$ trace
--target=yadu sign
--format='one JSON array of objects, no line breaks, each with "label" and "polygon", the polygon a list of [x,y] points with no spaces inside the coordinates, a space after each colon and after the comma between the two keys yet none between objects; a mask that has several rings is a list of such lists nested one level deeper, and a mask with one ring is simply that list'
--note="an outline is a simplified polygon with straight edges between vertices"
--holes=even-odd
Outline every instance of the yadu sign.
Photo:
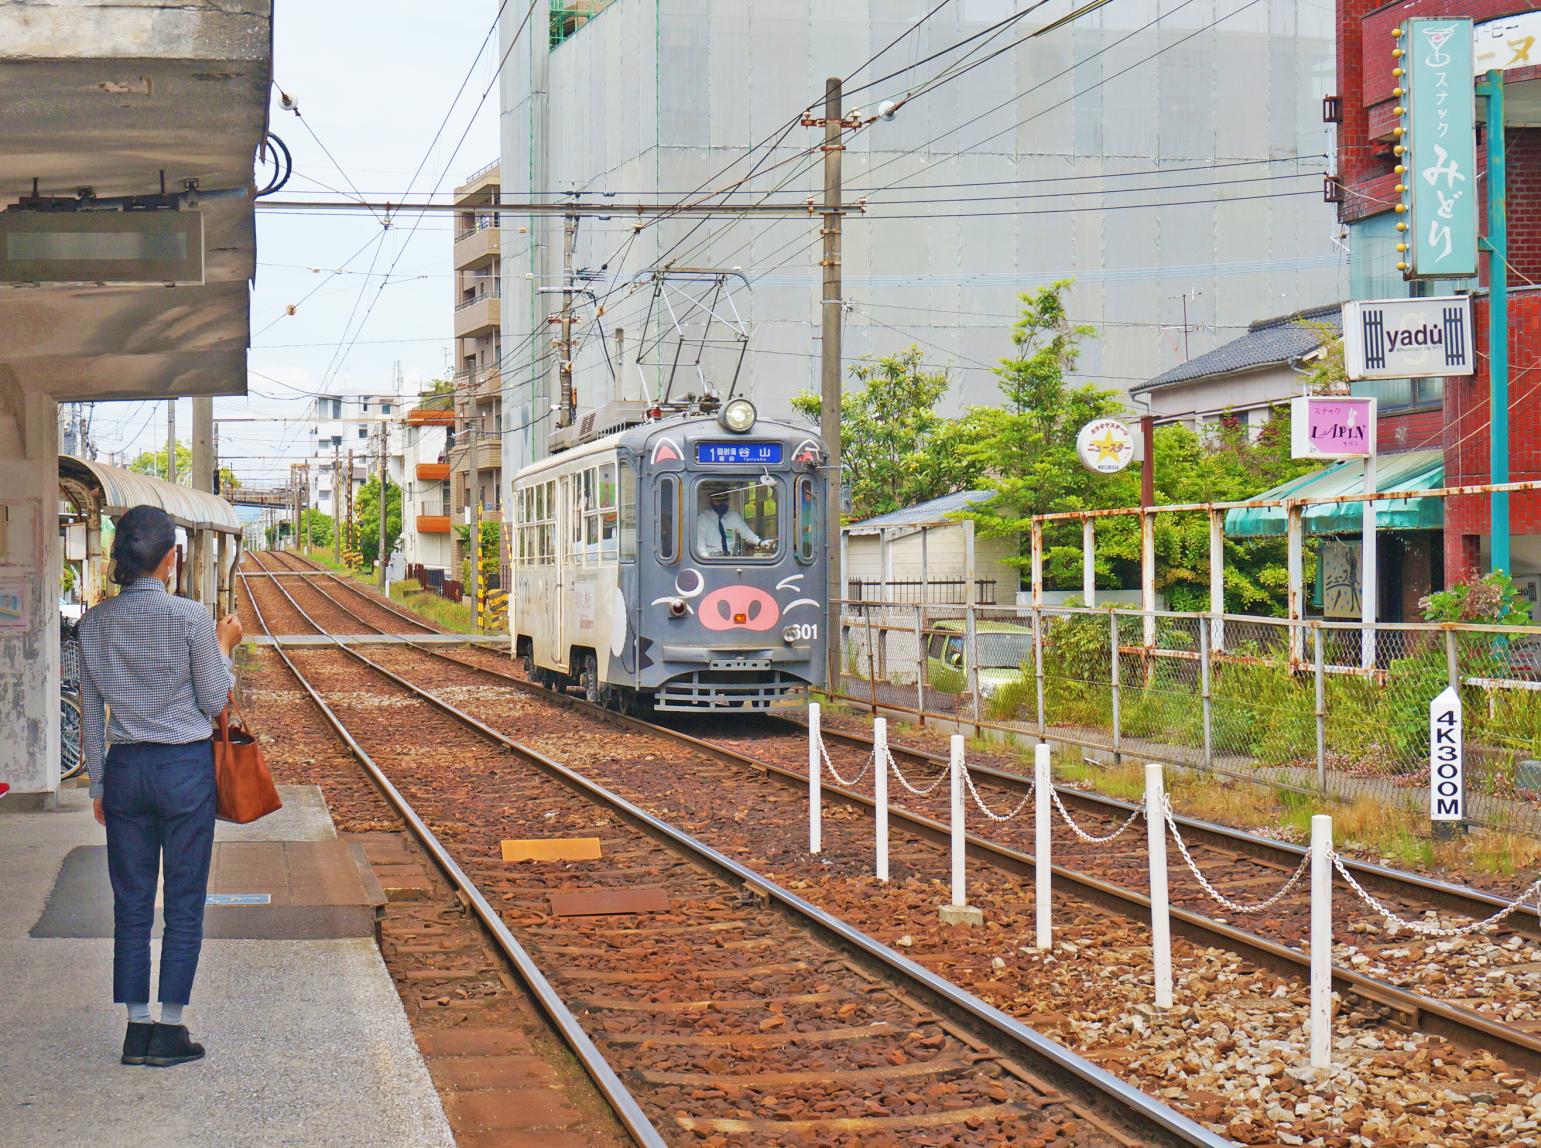
[{"label": "yadu sign", "polygon": [[1432,821],[1464,821],[1464,796],[1462,718],[1462,705],[1458,692],[1452,687],[1448,687],[1432,701],[1430,708],[1430,814]]},{"label": "yadu sign", "polygon": [[1475,368],[1470,297],[1453,296],[1392,300],[1349,302],[1343,306],[1345,365],[1350,380],[1473,375]]}]

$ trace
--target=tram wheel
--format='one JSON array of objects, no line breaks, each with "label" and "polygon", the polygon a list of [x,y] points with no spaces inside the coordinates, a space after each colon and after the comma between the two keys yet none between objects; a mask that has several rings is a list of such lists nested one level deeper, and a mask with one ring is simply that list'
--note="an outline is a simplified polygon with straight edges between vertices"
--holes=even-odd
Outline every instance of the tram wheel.
[{"label": "tram wheel", "polygon": [[600,684],[596,657],[593,653],[586,653],[581,660],[580,679],[585,700],[596,705],[603,705],[606,700],[606,689]]}]

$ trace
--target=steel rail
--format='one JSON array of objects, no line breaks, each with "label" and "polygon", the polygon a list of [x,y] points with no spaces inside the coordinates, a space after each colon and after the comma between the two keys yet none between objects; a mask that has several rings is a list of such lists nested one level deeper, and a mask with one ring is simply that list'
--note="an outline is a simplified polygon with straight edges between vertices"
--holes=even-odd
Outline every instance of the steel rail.
[{"label": "steel rail", "polygon": [[[1411,991],[1334,963],[1333,982],[1335,990],[1402,1015],[1414,1029],[1445,1038],[1461,1048],[1494,1051],[1534,1072],[1541,1071],[1541,1035],[1532,1035],[1468,1009]],[[408,647],[505,682],[568,707],[592,713],[623,728],[664,736],[715,758],[779,780],[801,789],[807,785],[806,774],[679,731],[606,709],[560,691],[548,691],[515,675],[451,657],[444,652],[406,642]],[[1175,905],[1169,909],[1175,932],[1193,941],[1233,951],[1286,976],[1305,980],[1309,972],[1309,954]],[[1131,889],[1055,864],[1051,866],[1053,888],[1148,925],[1150,898]],[[1032,874],[1037,866],[1034,857],[969,831],[966,835],[968,853],[977,860],[1014,874]],[[892,803],[888,815],[921,837],[945,847],[950,838],[950,826]],[[828,781],[821,792],[847,805],[871,814],[874,799]],[[1122,803],[1126,816],[1134,806]]]},{"label": "steel rail", "polygon": [[[695,863],[777,905],[793,923],[901,979],[933,1008],[967,1022],[970,1028],[1031,1057],[1058,1088],[1070,1083],[1107,1107],[1142,1134],[1156,1133],[1160,1140],[1145,1141],[1222,1148],[1232,1143],[949,981],[901,955],[870,936],[565,765],[517,741],[339,641],[335,647],[472,730],[624,818]],[[321,699],[280,648],[282,658],[385,793],[430,839],[433,835]],[[474,887],[439,845],[456,879]],[[298,611],[315,624],[281,584],[275,583]]]},{"label": "steel rail", "polygon": [[[1344,864],[1364,886],[1390,893],[1419,896],[1441,907],[1481,920],[1511,902],[1485,891],[1363,861],[1345,859]],[[1275,861],[1291,872],[1309,852],[1305,847],[1256,835],[1236,828],[1176,814],[1174,818],[1190,841],[1196,841],[1258,859]],[[1129,816],[1137,806],[1126,801],[1074,788],[1055,786],[1064,803],[1120,820]],[[970,773],[1021,792],[1032,786],[1031,778],[994,767],[970,764]],[[916,762],[940,767],[948,765],[944,754],[890,742],[890,752]],[[1541,908],[1534,914],[1514,913],[1509,919],[1512,929],[1541,940]],[[872,738],[859,733],[826,727],[820,730],[824,738],[871,750]],[[771,720],[783,722],[806,734],[806,724],[777,714]]]},{"label": "steel rail", "polygon": [[[520,944],[479,889],[369,754],[363,749],[281,646],[275,642],[272,647],[351,753],[486,928],[505,959],[510,964],[634,1141],[649,1148],[665,1148],[665,1140],[524,947]],[[283,591],[293,607],[313,625],[318,625],[298,605],[277,580],[271,584]],[[265,633],[268,629],[256,599],[248,587],[252,607]]]}]

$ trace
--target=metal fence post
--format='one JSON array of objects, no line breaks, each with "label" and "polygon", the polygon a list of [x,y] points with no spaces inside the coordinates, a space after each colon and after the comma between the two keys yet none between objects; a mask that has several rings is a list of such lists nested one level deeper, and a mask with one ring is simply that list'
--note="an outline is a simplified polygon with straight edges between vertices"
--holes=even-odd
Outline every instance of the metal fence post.
[{"label": "metal fence post", "polygon": [[867,677],[869,684],[869,692],[871,711],[874,716],[877,711],[876,678],[874,642],[872,620],[872,607],[870,603],[864,602],[863,607],[863,615],[866,635],[867,657]]},{"label": "metal fence post", "polygon": [[1047,728],[1045,706],[1045,686],[1043,648],[1044,630],[1042,607],[1034,606],[1032,610],[1032,619],[1038,736],[1047,738]]},{"label": "metal fence post", "polygon": [[972,700],[972,716],[976,737],[981,735],[981,711],[979,691],[977,613],[977,607],[971,603],[965,607],[966,611],[967,684]]},{"label": "metal fence post", "polygon": [[1115,764],[1119,763],[1121,756],[1121,705],[1120,688],[1121,672],[1119,619],[1115,610],[1110,610],[1110,678],[1112,727],[1111,732],[1111,747]]},{"label": "metal fence post", "polygon": [[1314,642],[1314,672],[1317,780],[1319,789],[1326,792],[1326,743],[1325,662],[1323,632],[1320,624],[1313,626]]},{"label": "metal fence post", "polygon": [[1198,619],[1198,629],[1202,718],[1202,758],[1205,768],[1213,768],[1213,724],[1210,646],[1210,622],[1201,615]]},{"label": "metal fence post", "polygon": [[[916,605],[914,628],[917,652],[916,706],[918,723],[923,729],[925,725],[925,686],[928,673],[928,664],[924,620],[925,603]],[[921,592],[925,593],[924,585]]]}]

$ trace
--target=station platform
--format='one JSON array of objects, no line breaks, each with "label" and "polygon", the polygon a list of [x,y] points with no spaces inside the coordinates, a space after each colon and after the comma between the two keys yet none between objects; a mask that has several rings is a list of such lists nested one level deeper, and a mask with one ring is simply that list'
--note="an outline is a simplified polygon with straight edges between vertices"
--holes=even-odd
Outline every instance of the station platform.
[{"label": "station platform", "polygon": [[205,1061],[164,1070],[119,1064],[125,1011],[111,1002],[112,915],[103,830],[95,823],[85,789],[64,789],[55,812],[0,810],[0,1021],[6,1036],[0,1055],[0,1141],[38,1146],[133,1143],[140,1148],[183,1148],[187,1145],[454,1145],[449,1125],[374,937],[376,909],[385,900],[360,849],[338,838],[318,788],[284,786],[285,809],[250,826],[218,825],[202,959],[186,1023],[209,1051]]}]

